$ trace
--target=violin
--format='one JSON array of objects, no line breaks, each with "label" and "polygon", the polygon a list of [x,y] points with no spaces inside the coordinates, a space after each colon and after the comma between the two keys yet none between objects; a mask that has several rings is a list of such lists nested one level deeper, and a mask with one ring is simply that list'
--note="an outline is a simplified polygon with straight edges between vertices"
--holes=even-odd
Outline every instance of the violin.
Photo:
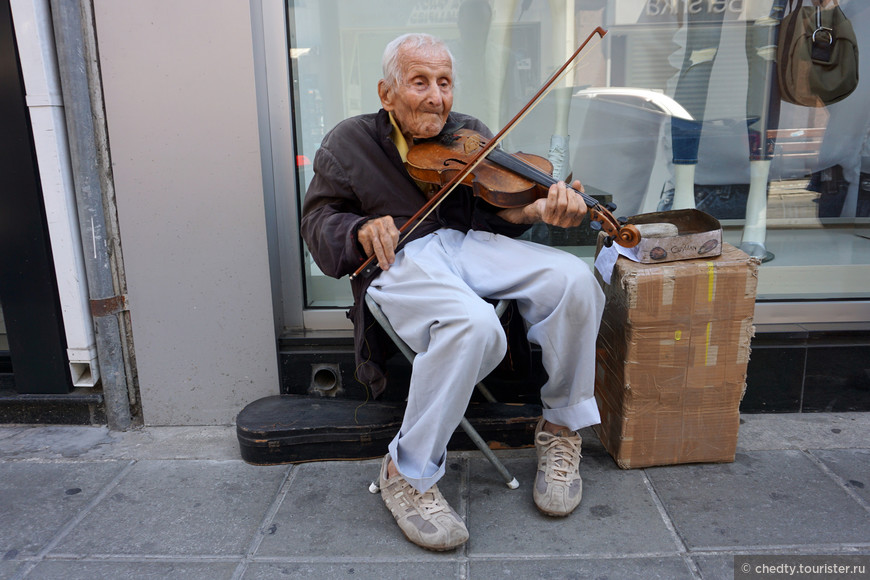
[{"label": "violin", "polygon": [[[471,187],[473,194],[494,206],[501,208],[513,208],[522,207],[548,195],[549,187],[558,181],[552,176],[552,164],[546,159],[537,155],[522,153],[509,153],[499,148],[494,148],[469,172],[462,176],[460,183]],[[467,129],[460,129],[455,132],[441,135],[437,138],[417,143],[407,154],[406,168],[411,176],[418,181],[443,186],[465,170],[472,159],[487,145],[487,141],[480,133]],[[633,247],[639,243],[641,235],[635,226],[613,217],[611,213],[617,207],[612,204],[601,205],[598,201],[584,193],[569,187],[568,189],[580,196],[589,209],[590,227],[597,230],[603,230],[607,235],[603,243],[609,247],[614,241],[622,247]]]},{"label": "violin", "polygon": [[[509,180],[506,176],[511,172],[532,182],[524,202],[522,196],[517,197],[511,192],[507,192],[515,201],[508,202],[515,205],[502,207],[518,207],[532,202],[539,197],[546,197],[546,193],[540,195],[542,189],[545,193],[555,181],[550,174],[552,167],[544,170],[539,162],[526,154],[503,154],[497,147],[506,134],[531,110],[562,76],[572,62],[596,35],[602,38],[608,32],[598,26],[588,37],[524,106],[492,139],[485,140],[479,135],[469,138],[458,131],[447,140],[451,156],[441,155],[435,157],[442,165],[445,161],[454,164],[453,148],[464,153],[455,167],[465,164],[459,171],[448,169],[441,175],[450,176],[445,184],[441,176],[428,182],[442,185],[441,189],[426,202],[398,231],[403,235],[400,242],[408,237],[421,222],[428,215],[453,191],[458,184],[467,182],[474,190],[476,181],[480,182],[478,193],[488,189],[487,197],[491,200],[500,198],[494,192],[506,192],[497,186],[487,187],[482,184],[489,179],[474,176],[474,171],[483,164],[481,176],[487,173],[487,166],[497,166],[502,180]],[[641,240],[641,234],[634,225],[625,225],[609,213],[616,207],[611,205],[600,206],[597,201],[578,191],[589,208],[590,225],[597,224],[608,234],[604,242],[609,246],[615,241],[623,247],[633,247]],[[377,268],[374,253],[349,277],[353,280],[360,275],[371,275]],[[531,179],[523,175],[528,170],[527,166],[536,167],[539,172],[533,170]],[[432,169],[420,171],[422,176],[433,170],[436,174],[443,169]],[[531,191],[536,196],[530,197]]]}]

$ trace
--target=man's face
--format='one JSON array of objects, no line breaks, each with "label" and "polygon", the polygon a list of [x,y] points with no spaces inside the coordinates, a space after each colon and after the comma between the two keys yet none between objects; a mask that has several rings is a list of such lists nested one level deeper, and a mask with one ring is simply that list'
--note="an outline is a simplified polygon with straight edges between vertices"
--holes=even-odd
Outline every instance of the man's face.
[{"label": "man's face", "polygon": [[383,108],[391,113],[406,139],[413,138],[427,138],[436,136],[444,125],[453,103],[453,86],[452,63],[449,55],[444,49],[430,46],[410,49],[400,48],[398,60],[402,75],[398,86],[392,88],[383,80],[379,83],[378,90]]}]

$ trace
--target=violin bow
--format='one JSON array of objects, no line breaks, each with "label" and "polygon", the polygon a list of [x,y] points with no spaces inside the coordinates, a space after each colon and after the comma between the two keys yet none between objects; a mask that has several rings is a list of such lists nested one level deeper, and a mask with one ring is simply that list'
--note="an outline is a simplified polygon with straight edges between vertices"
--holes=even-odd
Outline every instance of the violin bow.
[{"label": "violin bow", "polygon": [[[401,244],[441,203],[486,157],[489,153],[493,151],[514,127],[529,114],[534,107],[547,95],[555,84],[565,73],[591,40],[597,35],[602,39],[608,32],[601,27],[597,27],[565,62],[546,82],[507,124],[473,156],[463,170],[457,173],[410,218],[399,230],[401,237],[398,244]],[[353,280],[361,274],[370,275],[376,270],[377,265],[373,263],[376,257],[373,253],[348,279]]]}]

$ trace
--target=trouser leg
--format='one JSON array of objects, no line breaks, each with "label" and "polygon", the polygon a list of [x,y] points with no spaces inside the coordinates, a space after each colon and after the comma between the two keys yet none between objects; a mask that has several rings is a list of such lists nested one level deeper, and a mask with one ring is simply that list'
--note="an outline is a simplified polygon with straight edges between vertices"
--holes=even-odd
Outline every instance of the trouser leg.
[{"label": "trouser leg", "polygon": [[403,477],[418,490],[425,491],[443,475],[448,441],[464,415],[475,385],[498,365],[506,351],[506,338],[492,306],[481,299],[455,274],[439,237],[434,236],[413,243],[397,256],[396,262],[372,284],[368,292],[380,306],[398,334],[417,354],[413,364],[407,406],[400,431],[389,445],[390,455]]},{"label": "trouser leg", "polygon": [[543,365],[548,374],[548,379],[541,391],[544,419],[574,430],[601,422],[594,396],[595,345],[604,302],[604,295],[588,266],[580,259],[564,251],[537,244],[482,232],[469,232],[464,241],[462,256],[477,256],[474,267],[461,273],[475,292],[484,297],[515,299],[521,315],[526,322],[528,341],[541,346]]}]

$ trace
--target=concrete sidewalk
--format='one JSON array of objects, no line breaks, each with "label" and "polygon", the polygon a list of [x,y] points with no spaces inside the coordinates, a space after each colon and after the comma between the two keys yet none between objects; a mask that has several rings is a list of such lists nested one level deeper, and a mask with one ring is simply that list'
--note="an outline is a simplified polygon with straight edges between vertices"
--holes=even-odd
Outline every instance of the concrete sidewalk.
[{"label": "concrete sidewalk", "polygon": [[532,504],[533,449],[498,452],[522,484],[510,491],[478,452],[449,454],[448,474],[438,487],[467,521],[472,539],[462,548],[448,553],[428,553],[405,540],[378,496],[366,490],[378,470],[378,461],[329,462],[267,467],[250,466],[240,459],[234,427],[147,428],[121,433],[87,427],[0,427],[0,578],[57,579],[183,578],[187,579],[346,578],[667,578],[733,579],[735,554],[851,554],[870,569],[870,413],[743,415],[737,460],[729,464],[689,465],[620,471],[590,430],[584,431],[584,500],[577,512],[565,519],[542,517]]}]

